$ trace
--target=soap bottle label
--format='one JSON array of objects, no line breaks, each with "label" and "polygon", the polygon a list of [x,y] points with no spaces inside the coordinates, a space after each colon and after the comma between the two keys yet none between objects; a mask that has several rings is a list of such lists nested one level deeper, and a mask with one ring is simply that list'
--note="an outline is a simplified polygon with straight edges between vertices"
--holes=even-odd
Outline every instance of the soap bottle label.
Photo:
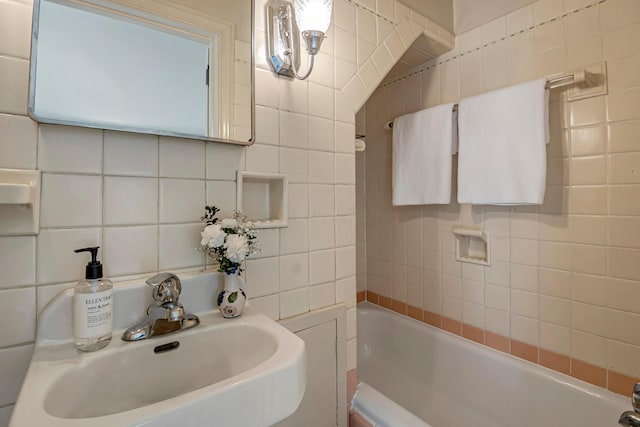
[{"label": "soap bottle label", "polygon": [[112,329],[112,299],[113,289],[107,291],[92,293],[75,295],[75,329],[76,337],[81,338],[97,338],[111,333]]}]

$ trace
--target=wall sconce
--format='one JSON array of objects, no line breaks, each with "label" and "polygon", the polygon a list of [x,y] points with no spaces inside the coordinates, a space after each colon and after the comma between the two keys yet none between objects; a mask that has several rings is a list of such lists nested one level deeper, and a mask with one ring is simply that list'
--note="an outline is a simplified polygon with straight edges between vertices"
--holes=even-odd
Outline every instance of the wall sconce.
[{"label": "wall sconce", "polygon": [[[313,68],[315,55],[319,52],[321,45],[330,24],[332,12],[332,0],[293,0],[293,4],[287,0],[271,0],[267,5],[267,25],[268,29],[267,36],[268,59],[276,73],[304,80],[309,76]],[[300,31],[305,42],[307,52],[310,56],[309,69],[304,75],[299,75],[300,57]]]}]

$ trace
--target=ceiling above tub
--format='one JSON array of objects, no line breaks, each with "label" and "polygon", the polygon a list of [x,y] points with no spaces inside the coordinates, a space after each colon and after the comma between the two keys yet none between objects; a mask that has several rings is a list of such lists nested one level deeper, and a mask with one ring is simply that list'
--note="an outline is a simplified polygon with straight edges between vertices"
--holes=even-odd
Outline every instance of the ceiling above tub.
[{"label": "ceiling above tub", "polygon": [[396,78],[404,74],[416,66],[423,64],[449,50],[444,46],[435,42],[424,35],[421,35],[402,56],[394,66],[388,73],[382,83],[383,84]]},{"label": "ceiling above tub", "polygon": [[[458,35],[484,24],[534,2],[534,0],[398,0],[403,4],[433,21],[452,34]],[[382,84],[392,81],[413,71],[430,60],[450,50],[436,41],[423,35],[418,38],[397,62],[393,68],[389,71]]]},{"label": "ceiling above tub", "polygon": [[399,0],[399,2],[433,21],[447,30],[452,33],[454,32],[454,13],[453,0]]},{"label": "ceiling above tub", "polygon": [[507,14],[517,9],[532,3],[536,0],[398,0],[403,4],[417,12],[427,17],[449,31],[458,35],[484,24],[494,19]]},{"label": "ceiling above tub", "polygon": [[454,34],[459,35],[472,29],[478,27],[499,17],[507,14],[529,4],[534,3],[535,0],[484,0],[480,1],[476,0],[453,0]]}]

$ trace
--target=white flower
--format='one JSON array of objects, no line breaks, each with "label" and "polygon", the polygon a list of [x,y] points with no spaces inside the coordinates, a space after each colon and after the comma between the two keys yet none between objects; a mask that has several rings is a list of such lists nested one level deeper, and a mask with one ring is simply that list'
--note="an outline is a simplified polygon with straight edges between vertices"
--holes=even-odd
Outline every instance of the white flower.
[{"label": "white flower", "polygon": [[237,227],[238,223],[236,219],[230,218],[226,218],[221,220],[221,227],[224,228],[230,228],[234,229]]},{"label": "white flower", "polygon": [[224,245],[226,249],[226,256],[230,261],[239,263],[243,261],[246,257],[249,251],[249,244],[248,240],[245,236],[236,234],[229,234]]},{"label": "white flower", "polygon": [[226,234],[222,229],[219,224],[213,224],[207,226],[201,234],[202,239],[201,242],[201,246],[206,246],[212,248],[216,248],[222,246],[224,242]]}]

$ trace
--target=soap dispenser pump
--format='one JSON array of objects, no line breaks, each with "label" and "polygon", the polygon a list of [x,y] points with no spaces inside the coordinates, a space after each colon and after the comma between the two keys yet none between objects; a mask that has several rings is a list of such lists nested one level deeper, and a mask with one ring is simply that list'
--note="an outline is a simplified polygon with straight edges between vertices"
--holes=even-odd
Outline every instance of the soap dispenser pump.
[{"label": "soap dispenser pump", "polygon": [[110,280],[103,278],[103,266],[97,259],[98,247],[89,247],[75,250],[76,253],[91,252],[91,261],[86,265],[85,280],[78,282],[74,289],[74,336],[76,349],[87,352],[98,350],[108,345],[112,337],[113,315],[113,285]]}]

